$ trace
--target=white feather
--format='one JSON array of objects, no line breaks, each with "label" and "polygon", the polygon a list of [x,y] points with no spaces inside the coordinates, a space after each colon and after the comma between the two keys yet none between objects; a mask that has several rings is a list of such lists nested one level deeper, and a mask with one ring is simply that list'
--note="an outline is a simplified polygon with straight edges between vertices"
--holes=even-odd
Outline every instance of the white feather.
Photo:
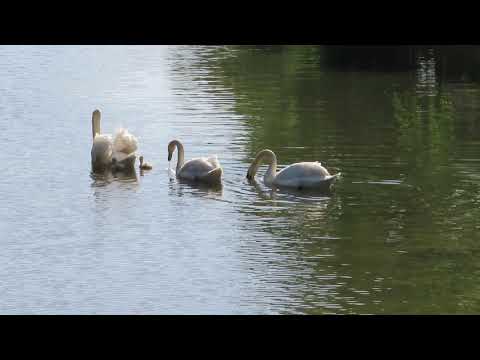
[{"label": "white feather", "polygon": [[136,151],[138,147],[138,141],[136,137],[128,132],[128,129],[121,128],[117,130],[115,135],[113,145],[114,151],[126,154],[130,154]]}]

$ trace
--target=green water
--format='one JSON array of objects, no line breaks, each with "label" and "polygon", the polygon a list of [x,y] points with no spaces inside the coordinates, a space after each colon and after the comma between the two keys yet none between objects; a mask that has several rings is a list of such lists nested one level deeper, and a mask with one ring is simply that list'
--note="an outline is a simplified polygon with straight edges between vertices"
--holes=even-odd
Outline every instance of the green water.
[{"label": "green water", "polygon": [[281,163],[287,164],[301,160],[320,160],[335,172],[341,171],[344,176],[335,194],[322,212],[304,204],[298,208],[286,206],[280,211],[269,212],[278,224],[278,231],[297,238],[296,244],[301,250],[299,256],[305,259],[326,258],[312,261],[311,289],[304,294],[302,310],[308,313],[338,312],[334,309],[316,304],[316,291],[325,280],[313,281],[335,273],[335,280],[330,282],[343,313],[471,313],[480,310],[476,283],[479,273],[478,257],[480,224],[478,220],[480,199],[479,186],[480,176],[479,85],[461,78],[439,79],[435,70],[437,53],[431,49],[416,50],[415,69],[386,72],[378,69],[346,69],[322,66],[322,56],[328,56],[328,48],[290,46],[272,50],[236,48],[231,57],[212,62],[223,84],[232,88],[237,100],[234,111],[246,116],[250,138],[247,145],[249,159],[259,149],[267,147],[275,150]]}]

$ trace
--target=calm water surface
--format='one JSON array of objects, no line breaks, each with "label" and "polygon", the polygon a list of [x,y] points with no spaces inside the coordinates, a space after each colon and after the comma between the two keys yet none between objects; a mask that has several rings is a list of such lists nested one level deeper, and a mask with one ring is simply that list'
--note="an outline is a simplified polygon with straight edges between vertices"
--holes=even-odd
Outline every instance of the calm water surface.
[{"label": "calm water surface", "polygon": [[[67,314],[157,313],[164,314],[285,314],[480,313],[480,222],[480,118],[480,85],[463,73],[439,77],[437,49],[427,49],[414,53],[415,68],[403,70],[371,70],[336,68],[325,64],[329,49],[321,47],[87,46],[0,46],[0,128],[5,144],[0,154],[3,171],[0,181],[0,313]],[[343,176],[331,194],[272,192],[261,183],[249,184],[244,176],[256,152],[264,148],[275,150],[281,167],[296,161],[320,161],[333,173],[341,171]],[[90,173],[91,113],[96,108],[103,110],[102,131],[109,133],[123,125],[140,139],[139,151],[155,168],[131,178],[93,178]],[[217,154],[224,169],[224,182],[221,188],[194,187],[168,178],[167,143],[174,137],[183,140],[187,158]]]}]

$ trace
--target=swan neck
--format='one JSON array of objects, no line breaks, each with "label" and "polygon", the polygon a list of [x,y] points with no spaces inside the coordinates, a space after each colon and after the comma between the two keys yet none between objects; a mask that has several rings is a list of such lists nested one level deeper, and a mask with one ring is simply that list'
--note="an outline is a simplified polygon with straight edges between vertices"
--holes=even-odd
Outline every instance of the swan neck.
[{"label": "swan neck", "polygon": [[267,185],[271,185],[273,182],[276,176],[277,168],[277,161],[275,155],[272,155],[274,156],[270,159],[270,163],[266,173],[265,173],[264,177],[264,181]]},{"label": "swan neck", "polygon": [[275,177],[277,165],[277,160],[275,155],[272,151],[268,150],[264,150],[257,154],[255,159],[249,169],[248,174],[249,178],[254,178],[257,172],[260,165],[263,161],[269,165],[269,167],[264,177],[264,182],[271,183]]},{"label": "swan neck", "polygon": [[182,144],[178,141],[176,141],[175,144],[177,148],[178,153],[178,157],[176,169],[176,174],[178,175],[179,172],[182,167],[183,167],[184,163],[184,148]]},{"label": "swan neck", "polygon": [[92,139],[94,139],[96,135],[96,134],[100,134],[100,113],[98,112],[94,112],[92,115]]}]

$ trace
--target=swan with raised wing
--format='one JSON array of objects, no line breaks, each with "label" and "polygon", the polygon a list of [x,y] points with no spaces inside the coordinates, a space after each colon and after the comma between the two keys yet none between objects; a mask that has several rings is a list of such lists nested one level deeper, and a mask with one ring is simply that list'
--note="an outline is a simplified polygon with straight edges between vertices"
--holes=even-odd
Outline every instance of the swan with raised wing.
[{"label": "swan with raised wing", "polygon": [[113,140],[111,136],[107,134],[101,134],[100,124],[101,120],[101,114],[99,110],[95,110],[92,115],[92,132],[93,140],[91,152],[91,156],[92,170],[95,172],[101,172],[108,169],[119,170],[119,171],[133,168],[136,157],[135,151],[137,150],[138,142],[136,138],[125,129],[122,128],[117,131]]}]

